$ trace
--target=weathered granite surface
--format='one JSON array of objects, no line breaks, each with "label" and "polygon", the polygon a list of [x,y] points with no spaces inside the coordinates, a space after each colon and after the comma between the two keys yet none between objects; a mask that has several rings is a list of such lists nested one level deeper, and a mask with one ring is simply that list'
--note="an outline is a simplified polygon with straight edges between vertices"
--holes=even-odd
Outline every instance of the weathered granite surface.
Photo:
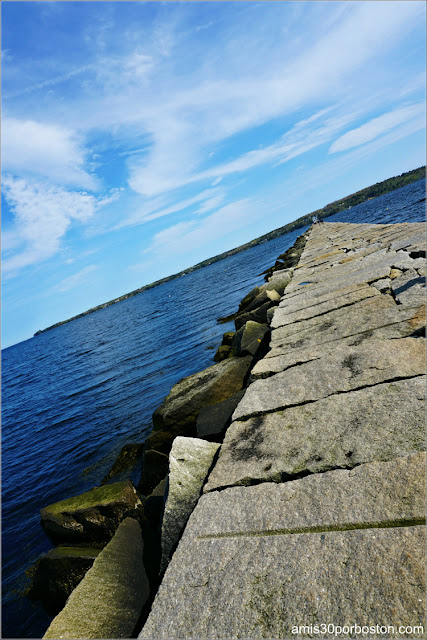
[{"label": "weathered granite surface", "polygon": [[421,338],[404,338],[393,341],[393,349],[388,340],[370,340],[356,346],[341,345],[338,341],[331,350],[326,344],[323,357],[288,369],[266,379],[257,380],[251,384],[233,414],[233,420],[239,420],[262,413],[280,410],[290,406],[311,402],[328,396],[403,378],[409,378],[421,375],[425,372],[425,340]]},{"label": "weathered granite surface", "polygon": [[414,378],[376,385],[368,388],[330,396],[319,401],[240,421],[235,421],[227,431],[217,462],[204,488],[205,492],[233,485],[246,485],[261,481],[281,481],[303,474],[320,472],[336,468],[350,468],[360,464],[376,460],[387,460],[425,450],[425,375]]},{"label": "weathered granite surface", "polygon": [[387,338],[400,337],[413,333],[421,326],[425,324],[425,306],[407,307],[395,303],[391,296],[379,295],[355,303],[348,308],[345,314],[340,309],[290,325],[280,327],[272,332],[271,343],[271,349],[266,357],[272,357],[281,354],[284,350],[306,348],[316,344],[339,340],[351,336],[358,336],[374,330],[381,330],[381,337]]},{"label": "weathered granite surface", "polygon": [[128,518],[122,522],[113,538],[96,559],[84,578],[71,594],[64,609],[55,617],[43,638],[67,638],[71,639],[86,638],[127,638],[131,637],[144,604],[149,594],[148,583],[142,561],[143,545],[140,527],[136,520]]},{"label": "weathered granite surface", "polygon": [[203,496],[191,516],[180,544],[170,564],[156,598],[150,615],[139,637],[144,639],[199,638],[291,638],[293,626],[333,620],[338,625],[374,622],[381,624],[422,624],[424,619],[424,499],[425,457],[417,455],[387,463],[373,463],[360,466],[350,471],[331,471],[284,484],[264,484],[254,487],[236,487]]},{"label": "weathered granite surface", "polygon": [[204,482],[208,474],[219,445],[199,439],[193,438],[177,437],[174,441],[170,454],[168,485],[168,493],[163,515],[161,535],[162,555],[160,567],[160,571],[164,570],[168,564],[171,553],[179,539],[184,527],[200,496]]},{"label": "weathered granite surface", "polygon": [[291,324],[317,316],[322,315],[328,312],[336,309],[340,309],[363,299],[373,297],[380,294],[377,290],[366,284],[360,283],[349,287],[345,287],[339,291],[329,291],[323,292],[321,288],[316,294],[305,296],[296,296],[287,301],[283,301],[275,311],[272,326],[274,328]]},{"label": "weathered granite surface", "polygon": [[61,542],[103,544],[111,538],[120,522],[128,516],[138,517],[141,510],[142,504],[131,481],[129,480],[95,488],[82,494],[58,502],[41,509],[41,523],[44,530],[55,543]]},{"label": "weathered granite surface", "polygon": [[[314,637],[310,630],[295,632],[295,626],[332,622],[336,625],[425,625],[425,488],[425,301],[424,297],[425,253],[423,224],[383,225],[328,223],[313,226],[266,274],[280,279],[280,267],[293,266],[283,274],[288,281],[279,304],[265,314],[271,329],[270,351],[252,367],[249,384],[235,411],[216,460],[169,565],[140,638],[148,639],[253,638],[285,639]],[[240,311],[265,290],[261,286],[250,293]],[[327,640],[332,636],[322,632],[315,636]],[[340,637],[361,637],[353,632]],[[232,339],[241,340],[242,329]],[[420,637],[418,631],[405,637]]]}]

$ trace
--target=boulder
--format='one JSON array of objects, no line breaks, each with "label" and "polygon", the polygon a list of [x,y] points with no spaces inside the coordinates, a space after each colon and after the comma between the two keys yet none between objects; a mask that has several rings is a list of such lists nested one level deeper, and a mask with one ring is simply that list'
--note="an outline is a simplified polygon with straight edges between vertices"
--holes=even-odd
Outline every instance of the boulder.
[{"label": "boulder", "polygon": [[268,345],[269,337],[269,328],[267,324],[263,324],[249,320],[234,334],[233,340],[231,346],[231,355],[240,357],[247,355],[257,356],[260,351],[265,349]]},{"label": "boulder", "polygon": [[153,414],[154,431],[147,440],[147,447],[154,448],[163,452],[169,452],[173,440],[176,436],[187,434],[195,435],[197,417],[202,407],[220,402],[235,394],[243,388],[252,360],[251,356],[241,358],[231,358],[218,363],[200,372],[185,378],[175,385],[160,407]]},{"label": "boulder", "polygon": [[196,425],[198,438],[216,442],[222,441],[225,431],[230,423],[232,414],[243,396],[245,391],[243,390],[220,403],[202,408],[198,416]]},{"label": "boulder", "polygon": [[286,269],[286,270],[277,271],[270,277],[267,283],[260,288],[262,292],[272,293],[276,293],[279,297],[283,296],[285,290],[292,278],[293,274],[293,270]]},{"label": "boulder", "polygon": [[243,333],[245,329],[245,325],[243,325],[238,331],[234,332],[233,338],[231,344],[231,348],[230,355],[234,357],[237,357],[241,355],[240,348]]},{"label": "boulder", "polygon": [[137,488],[140,493],[144,495],[149,495],[162,479],[167,475],[169,466],[169,459],[167,454],[152,449],[148,449],[144,454],[142,471],[140,481]]},{"label": "boulder", "polygon": [[71,593],[80,582],[99,554],[101,549],[90,547],[79,547],[59,546],[41,557],[29,571],[31,583],[25,594],[30,600],[40,601],[47,612],[51,615],[56,615],[65,605],[67,599]]},{"label": "boulder", "polygon": [[276,306],[279,304],[279,300],[270,300],[270,299],[259,307],[247,313],[240,314],[235,320],[235,325],[237,332],[244,324],[250,320],[262,324],[267,322],[267,312],[272,306]]},{"label": "boulder", "polygon": [[143,544],[140,526],[136,520],[127,517],[120,525],[114,537],[98,556],[84,578],[71,594],[64,608],[54,619],[45,633],[44,638],[130,638],[134,632],[144,604],[149,596],[149,585],[143,565]]},{"label": "boulder", "polygon": [[248,313],[260,307],[267,302],[271,301],[280,300],[281,296],[274,290],[265,290],[258,294],[242,311],[244,313]]},{"label": "boulder", "polygon": [[231,350],[231,346],[227,345],[220,345],[217,350],[213,358],[215,362],[220,362],[225,359],[229,357]]},{"label": "boulder", "polygon": [[231,346],[231,345],[235,332],[231,331],[223,333],[222,346]]},{"label": "boulder", "polygon": [[219,445],[194,438],[177,437],[174,441],[170,455],[169,488],[163,516],[161,540],[162,548],[162,557],[160,569],[162,572],[166,567],[188,519],[198,500],[204,483],[211,467]]},{"label": "boulder", "polygon": [[269,328],[267,324],[262,324],[252,321],[248,321],[244,326],[240,344],[240,356],[249,355],[256,356],[260,350],[267,347],[269,339]]},{"label": "boulder", "polygon": [[239,311],[242,311],[247,305],[251,303],[251,302],[260,292],[260,290],[258,286],[256,286],[243,298],[239,305]]},{"label": "boulder", "polygon": [[101,487],[112,478],[129,471],[140,461],[145,446],[141,443],[130,443],[123,446],[117,458],[109,472],[104,477],[101,482]]},{"label": "boulder", "polygon": [[102,545],[110,540],[121,521],[126,517],[131,515],[137,517],[141,512],[142,504],[131,481],[120,482],[95,488],[82,494],[58,502],[41,509],[41,523],[44,530],[54,543],[66,542],[77,543],[88,543]]}]

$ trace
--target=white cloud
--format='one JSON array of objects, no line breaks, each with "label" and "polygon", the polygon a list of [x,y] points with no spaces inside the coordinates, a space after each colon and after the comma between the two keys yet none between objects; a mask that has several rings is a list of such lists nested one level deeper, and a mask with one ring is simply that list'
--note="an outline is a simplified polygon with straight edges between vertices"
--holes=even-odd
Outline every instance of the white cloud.
[{"label": "white cloud", "polygon": [[223,202],[225,197],[225,193],[219,193],[210,197],[197,209],[196,214],[201,214],[206,213],[220,206]]},{"label": "white cloud", "polygon": [[64,73],[55,76],[40,82],[26,86],[26,87],[16,92],[10,94],[6,94],[5,99],[15,98],[49,87],[53,87],[60,83],[64,82],[70,79],[83,74],[90,70],[94,69],[96,65],[90,64],[81,66]]},{"label": "white cloud", "polygon": [[3,261],[3,273],[15,272],[21,268],[52,257],[61,247],[61,241],[73,222],[85,223],[89,221],[99,207],[108,203],[114,195],[109,198],[99,198],[83,193],[68,191],[62,188],[35,181],[31,181],[6,175],[3,179],[3,193],[14,215],[15,226],[13,230],[15,247],[19,245],[18,240],[25,245],[24,249]]},{"label": "white cloud", "polygon": [[113,229],[116,230],[124,227],[138,225],[175,213],[182,211],[200,202],[206,201],[198,211],[207,211],[213,208],[223,199],[223,195],[219,193],[219,189],[209,189],[201,192],[190,198],[174,203],[173,205],[160,207],[158,205],[159,199],[151,199],[151,205],[138,211],[117,224]]},{"label": "white cloud", "polygon": [[5,117],[2,121],[2,164],[3,170],[20,174],[36,175],[46,177],[56,182],[92,189],[96,188],[96,180],[84,170],[85,154],[80,141],[76,133],[63,127],[27,120],[21,120]]},{"label": "white cloud", "polygon": [[246,198],[225,205],[210,215],[190,222],[181,222],[156,234],[152,244],[148,251],[152,251],[158,255],[170,257],[189,253],[194,250],[213,243],[213,242],[238,230],[242,230],[252,222],[259,217],[259,210],[255,203],[252,199]]},{"label": "white cloud", "polygon": [[54,291],[63,292],[70,290],[78,286],[84,285],[86,281],[89,274],[99,269],[98,265],[90,265],[83,268],[76,273],[64,279],[57,284],[53,288]]},{"label": "white cloud", "polygon": [[424,114],[425,110],[424,104],[417,104],[400,108],[384,114],[369,121],[357,128],[347,132],[335,141],[330,148],[329,152],[332,153],[344,151],[367,143],[394,128],[419,116]]},{"label": "white cloud", "polygon": [[[180,88],[170,76],[171,88],[154,87],[155,103],[146,103],[136,111],[132,106],[121,104],[122,112],[142,122],[152,136],[152,144],[143,161],[134,161],[130,167],[129,185],[137,192],[149,196],[173,190],[194,180],[220,174],[220,170],[200,172],[201,163],[211,150],[212,144],[217,144],[233,135],[263,124],[274,118],[292,113],[299,108],[348,95],[349,78],[360,72],[369,61],[385,54],[417,22],[424,9],[417,3],[400,2],[390,3],[347,3],[334,13],[326,30],[313,29],[313,38],[309,32],[294,54],[290,53],[290,47],[279,41],[275,55],[268,51],[271,61],[260,73],[256,72],[263,59],[248,40],[244,58],[253,60],[254,68],[245,64],[239,56],[230,56],[230,66],[221,76],[205,63],[199,76],[196,72],[182,76]],[[227,171],[242,171],[287,153],[288,149],[281,149],[278,143],[258,152],[252,151],[235,161],[224,164]],[[307,149],[313,148],[306,139],[305,144]]]}]

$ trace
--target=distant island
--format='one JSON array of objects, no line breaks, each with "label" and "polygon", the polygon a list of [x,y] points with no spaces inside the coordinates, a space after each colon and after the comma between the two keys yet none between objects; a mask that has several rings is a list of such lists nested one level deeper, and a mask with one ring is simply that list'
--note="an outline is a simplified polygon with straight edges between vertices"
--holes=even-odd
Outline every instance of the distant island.
[{"label": "distant island", "polygon": [[263,243],[310,224],[312,216],[316,215],[319,219],[323,219],[362,203],[383,194],[387,193],[424,178],[426,167],[422,166],[418,168],[375,184],[346,197],[331,203],[322,208],[301,217],[290,223],[276,229],[249,242],[205,260],[193,266],[149,284],[143,286],[128,293],[60,322],[38,331],[33,335],[35,336],[109,306],[175,279]]}]

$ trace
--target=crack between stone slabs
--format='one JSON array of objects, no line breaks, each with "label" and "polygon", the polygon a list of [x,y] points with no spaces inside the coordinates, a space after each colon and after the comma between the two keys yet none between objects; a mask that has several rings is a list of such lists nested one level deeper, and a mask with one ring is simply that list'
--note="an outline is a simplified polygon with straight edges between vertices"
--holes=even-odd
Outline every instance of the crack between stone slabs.
[{"label": "crack between stone slabs", "polygon": [[352,392],[374,387],[382,384],[386,384],[403,380],[408,380],[420,377],[422,374],[416,374],[418,375],[404,376],[397,376],[393,378],[381,380],[381,381],[370,384],[366,384],[361,386],[342,391],[338,391],[312,400],[308,400],[294,404],[290,404],[248,414],[240,417],[236,417],[232,422],[242,422],[252,418],[262,416],[292,408],[314,403],[324,399]]},{"label": "crack between stone slabs", "polygon": [[[354,285],[354,289],[345,293],[340,294],[335,296],[334,294],[334,290],[331,291],[331,297],[324,301],[319,303],[320,302],[310,304],[305,307],[300,307],[302,308],[298,311],[302,311],[318,305],[323,304],[331,300],[335,300],[336,299],[344,296],[349,295],[354,292],[360,290],[364,288],[364,286],[360,286],[360,282],[359,284]],[[279,309],[286,309],[286,305],[284,303],[281,307],[279,302]],[[282,301],[286,302],[286,295],[282,296]],[[366,286],[370,286],[367,284],[366,282]],[[322,296],[317,296],[320,297]]]},{"label": "crack between stone slabs", "polygon": [[308,534],[316,533],[339,532],[358,530],[398,528],[418,526],[425,526],[426,522],[426,517],[418,518],[403,518],[391,520],[366,522],[360,523],[348,523],[325,525],[317,525],[302,527],[287,528],[267,530],[258,530],[242,532],[231,532],[207,534],[197,536],[195,540],[205,540],[226,538],[247,537],[261,537],[281,535]]},{"label": "crack between stone slabs", "polygon": [[[295,367],[300,366],[309,362],[313,362],[322,358],[323,356],[315,356],[306,360],[298,361],[287,366],[286,366],[279,371],[260,372],[262,373],[255,375],[257,376],[253,378],[251,384],[257,380],[266,379]],[[279,358],[284,356],[273,356]],[[272,360],[275,358],[270,358],[266,360]]]},{"label": "crack between stone slabs", "polygon": [[[293,322],[275,327],[272,328],[273,331],[280,328],[285,327],[290,327],[296,324],[322,316],[335,311],[341,309],[351,306],[361,301],[361,300],[374,298],[377,296],[368,296],[365,298],[359,299],[355,301],[347,303],[337,307],[319,313],[309,317],[302,318]],[[310,306],[315,306],[314,304]],[[306,307],[309,308],[311,307]]]},{"label": "crack between stone slabs", "polygon": [[[410,317],[405,319],[383,325],[382,325],[354,333],[326,340],[321,343],[322,345],[337,342],[341,340],[358,336],[370,332],[374,332],[388,327],[392,327],[409,321],[413,318]],[[280,348],[292,348],[292,343],[270,343],[270,352],[267,353],[265,357],[266,359],[279,356],[269,356],[269,353],[274,350]],[[418,312],[423,305],[413,307],[405,307],[405,311],[414,310],[414,316]],[[306,338],[300,338],[297,342],[300,340],[306,340]],[[392,339],[391,337],[383,339]],[[316,346],[316,343],[310,346]],[[408,336],[400,336],[403,337],[410,337]],[[309,331],[310,328],[306,330]],[[272,375],[276,375],[276,373]]]},{"label": "crack between stone slabs", "polygon": [[[289,369],[322,359],[325,354],[314,356],[305,360],[295,362],[286,366],[279,371],[264,371],[258,374],[258,373],[251,379],[251,384],[258,380],[264,380],[289,370]],[[407,335],[401,336],[389,337],[383,340],[402,340],[411,337],[415,338],[426,337],[426,327],[424,326]],[[347,340],[347,338],[351,338],[355,335],[363,336],[363,333],[359,334],[355,334],[323,343],[326,344]],[[271,361],[277,358],[285,357],[286,354],[276,355],[277,356],[266,357],[261,360]],[[376,336],[372,336],[372,330],[368,330],[364,332],[369,334],[365,339]],[[361,342],[349,344],[348,347],[357,346]]]},{"label": "crack between stone slabs", "polygon": [[[351,471],[359,467],[375,461],[365,461],[361,460],[347,465],[328,465],[323,468],[312,471],[307,469],[295,473],[279,472],[276,476],[276,480],[272,475],[271,477],[255,478],[248,477],[238,480],[231,484],[225,485],[220,485],[206,491],[203,495],[207,495],[216,492],[220,492],[232,488],[245,488],[267,483],[282,484],[295,481],[310,476],[328,473],[332,471]],[[376,459],[377,462],[389,462],[395,458]],[[416,377],[426,378],[424,374]],[[277,479],[277,475],[280,475],[280,479]]]}]

